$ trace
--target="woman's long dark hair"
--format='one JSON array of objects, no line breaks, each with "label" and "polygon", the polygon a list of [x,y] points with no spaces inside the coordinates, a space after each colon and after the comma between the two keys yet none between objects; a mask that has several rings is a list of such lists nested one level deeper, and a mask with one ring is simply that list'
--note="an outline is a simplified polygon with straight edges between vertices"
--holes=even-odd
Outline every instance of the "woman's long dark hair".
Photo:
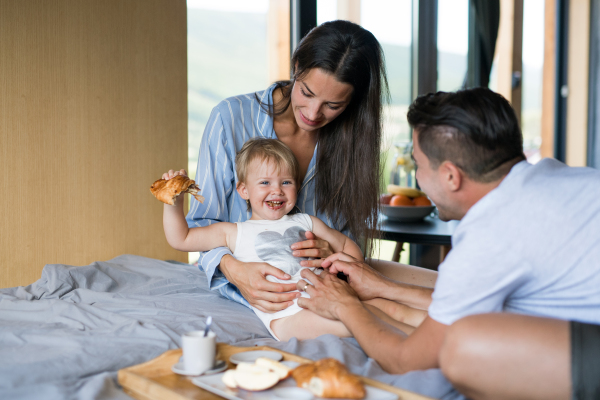
[{"label": "woman's long dark hair", "polygon": [[354,88],[351,101],[342,114],[319,130],[316,175],[316,191],[318,210],[329,215],[336,226],[344,222],[355,240],[364,240],[365,256],[371,256],[372,239],[376,237],[376,226],[379,207],[379,193],[382,174],[380,160],[382,137],[382,106],[389,98],[383,51],[373,34],[356,24],[346,21],[339,20],[324,23],[310,31],[299,44],[291,58],[292,80],[276,82],[277,87],[283,92],[283,99],[268,111],[274,116],[281,114],[290,106],[293,83],[302,78],[313,68],[318,68],[336,77],[339,82],[351,84]]}]

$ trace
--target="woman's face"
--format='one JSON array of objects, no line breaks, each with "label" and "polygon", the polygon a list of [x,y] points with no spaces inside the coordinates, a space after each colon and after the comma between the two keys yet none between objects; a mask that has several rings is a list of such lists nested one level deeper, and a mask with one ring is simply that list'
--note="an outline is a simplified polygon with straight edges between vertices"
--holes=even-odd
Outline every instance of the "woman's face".
[{"label": "woman's face", "polygon": [[327,73],[322,70],[317,68],[313,68],[301,79],[295,81],[291,96],[291,104],[296,121],[300,128],[307,131],[314,131],[324,126],[332,121],[342,113],[350,102],[353,91],[352,85],[340,82],[331,74]]}]

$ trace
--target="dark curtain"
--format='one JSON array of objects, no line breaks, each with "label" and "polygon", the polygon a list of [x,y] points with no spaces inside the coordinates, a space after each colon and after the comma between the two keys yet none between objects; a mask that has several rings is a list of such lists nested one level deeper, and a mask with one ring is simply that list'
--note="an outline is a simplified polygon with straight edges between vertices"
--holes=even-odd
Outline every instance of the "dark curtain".
[{"label": "dark curtain", "polygon": [[467,75],[463,86],[466,88],[477,87],[488,87],[498,32],[500,16],[500,5],[499,0],[470,0],[469,5],[469,42]]}]

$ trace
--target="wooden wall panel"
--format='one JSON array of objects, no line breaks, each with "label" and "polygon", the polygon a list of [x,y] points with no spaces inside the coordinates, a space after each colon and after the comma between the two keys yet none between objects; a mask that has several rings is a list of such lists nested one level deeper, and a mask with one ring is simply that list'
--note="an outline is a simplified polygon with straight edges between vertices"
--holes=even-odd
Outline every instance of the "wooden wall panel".
[{"label": "wooden wall panel", "polygon": [[495,58],[497,65],[497,92],[504,96],[512,105],[519,121],[521,121],[522,95],[522,84],[513,88],[513,78],[515,73],[521,76],[522,70],[522,48],[523,26],[523,0],[500,0],[500,21],[496,48],[495,53]]},{"label": "wooden wall panel", "polygon": [[51,263],[85,265],[97,260],[106,260],[126,252],[160,259],[187,260],[187,255],[173,250],[167,245],[162,228],[162,205],[151,196],[148,186],[169,168],[185,168],[187,156],[187,97],[186,0],[0,0],[0,199],[0,287],[26,285],[38,279],[44,264]]},{"label": "wooden wall panel", "polygon": [[269,0],[268,20],[267,27],[268,53],[268,82],[270,83],[281,80],[286,80],[290,79],[290,4],[288,0]]},{"label": "wooden wall panel", "polygon": [[361,23],[361,0],[337,0],[337,18],[350,21],[360,25]]},{"label": "wooden wall panel", "polygon": [[589,67],[590,23],[590,0],[571,0],[569,4],[569,30],[568,53],[569,60],[567,81],[568,81],[566,149],[566,163],[571,166],[587,166],[588,109]]},{"label": "wooden wall panel", "polygon": [[544,33],[544,56],[543,69],[542,100],[541,141],[540,151],[542,157],[554,157],[555,136],[555,102],[556,80],[556,53],[557,49],[556,40],[556,23],[557,19],[556,10],[556,0],[545,0],[544,6],[545,10]]}]

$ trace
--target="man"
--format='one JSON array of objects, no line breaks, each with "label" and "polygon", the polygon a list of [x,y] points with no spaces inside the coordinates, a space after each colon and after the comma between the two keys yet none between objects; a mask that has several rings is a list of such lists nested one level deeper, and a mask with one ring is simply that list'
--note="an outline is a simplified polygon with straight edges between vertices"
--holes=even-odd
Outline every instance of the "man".
[{"label": "man", "polygon": [[[600,324],[600,188],[600,172],[589,168],[570,168],[555,160],[545,159],[534,165],[527,163],[523,154],[521,132],[514,111],[503,97],[487,89],[478,88],[451,93],[437,93],[419,97],[409,108],[408,120],[413,129],[414,157],[417,168],[416,177],[420,186],[436,205],[442,220],[461,220],[452,238],[453,248],[439,268],[439,275],[429,305],[429,315],[413,334],[408,336],[379,320],[361,305],[357,298],[386,297],[417,307],[423,303],[425,289],[397,283],[384,278],[365,264],[356,262],[341,253],[331,256],[323,264],[335,273],[340,271],[348,275],[348,284],[326,273],[318,277],[309,271],[303,271],[303,276],[314,285],[305,288],[311,299],[301,299],[299,305],[325,317],[340,320],[348,327],[367,354],[390,373],[403,373],[411,370],[440,367],[440,352],[450,325],[468,315],[500,311]],[[561,381],[551,382],[562,386],[564,390],[556,392],[560,399],[569,391],[570,378]],[[301,280],[297,287],[303,289],[306,284]]]}]

